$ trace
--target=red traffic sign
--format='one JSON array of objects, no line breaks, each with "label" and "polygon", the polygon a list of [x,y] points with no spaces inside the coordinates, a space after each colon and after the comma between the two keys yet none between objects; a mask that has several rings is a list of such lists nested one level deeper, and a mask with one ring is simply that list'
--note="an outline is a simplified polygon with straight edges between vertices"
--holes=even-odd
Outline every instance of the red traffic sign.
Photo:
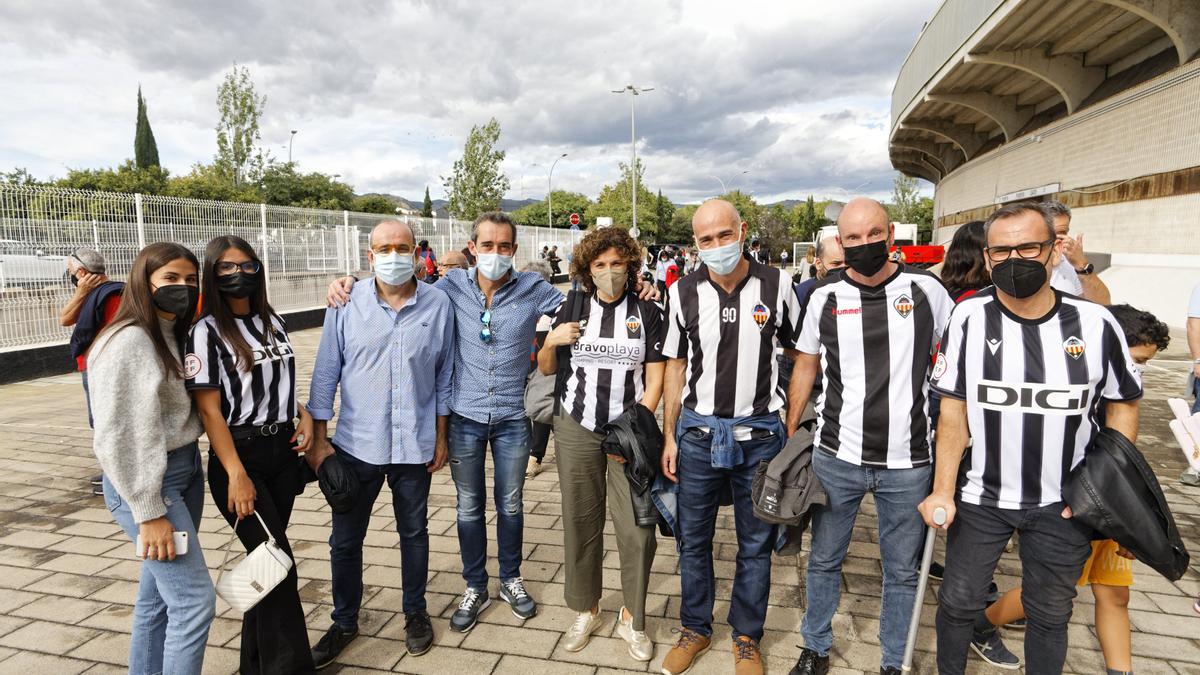
[{"label": "red traffic sign", "polygon": [[581,219],[578,213],[571,213],[569,219],[570,225],[579,225]]}]

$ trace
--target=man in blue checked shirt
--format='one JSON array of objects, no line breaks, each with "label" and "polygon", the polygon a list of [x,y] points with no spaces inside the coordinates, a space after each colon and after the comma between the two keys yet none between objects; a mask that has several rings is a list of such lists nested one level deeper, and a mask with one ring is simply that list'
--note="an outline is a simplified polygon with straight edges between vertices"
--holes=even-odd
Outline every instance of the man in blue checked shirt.
[{"label": "man in blue checked shirt", "polygon": [[[450,630],[468,632],[490,602],[486,569],[487,543],[485,476],[486,451],[490,445],[493,458],[501,596],[518,619],[525,620],[537,614],[537,606],[526,590],[519,571],[523,555],[523,488],[531,444],[530,428],[523,401],[525,380],[530,368],[529,351],[540,315],[555,313],[564,298],[560,292],[535,272],[516,272],[511,265],[517,249],[516,227],[506,213],[489,211],[475,219],[468,247],[477,264],[469,270],[451,270],[433,286],[447,293],[455,310],[458,337],[453,390],[450,398],[449,461],[457,492],[457,527],[467,587],[450,622]],[[354,299],[352,276],[331,283],[329,303],[340,304]],[[642,296],[652,299],[658,297],[651,286],[642,286]]]},{"label": "man in blue checked shirt", "polygon": [[[353,289],[351,305],[327,310],[312,379],[307,409],[314,419],[314,449],[306,455],[314,470],[332,453],[360,481],[359,499],[349,512],[333,514],[331,548],[333,624],[312,651],[316,668],[327,667],[358,634],[357,621],[362,596],[363,544],[375,501],[385,480],[391,490],[396,527],[399,534],[407,650],[413,656],[425,653],[432,646],[433,634],[425,598],[429,551],[427,508],[432,474],[444,466],[449,455],[448,434],[455,340],[454,310],[445,292],[416,280],[414,273],[418,260],[413,229],[399,221],[382,221],[371,233],[368,257],[376,275]],[[332,443],[325,437],[339,383],[341,387],[340,415]]]}]

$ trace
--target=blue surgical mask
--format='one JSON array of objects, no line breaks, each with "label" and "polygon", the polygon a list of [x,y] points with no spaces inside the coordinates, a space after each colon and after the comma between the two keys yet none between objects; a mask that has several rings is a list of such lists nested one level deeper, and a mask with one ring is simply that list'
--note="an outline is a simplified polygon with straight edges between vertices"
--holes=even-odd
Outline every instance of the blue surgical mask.
[{"label": "blue surgical mask", "polygon": [[393,286],[403,285],[414,277],[414,260],[412,256],[395,252],[389,254],[375,255],[374,269],[377,277],[384,283]]},{"label": "blue surgical mask", "polygon": [[483,276],[492,281],[497,281],[503,277],[512,267],[513,260],[511,256],[505,256],[494,253],[481,253],[477,255],[477,266],[478,270]]},{"label": "blue surgical mask", "polygon": [[723,276],[732,272],[742,257],[741,240],[729,244],[710,249],[702,249],[698,252],[700,258],[715,274]]}]

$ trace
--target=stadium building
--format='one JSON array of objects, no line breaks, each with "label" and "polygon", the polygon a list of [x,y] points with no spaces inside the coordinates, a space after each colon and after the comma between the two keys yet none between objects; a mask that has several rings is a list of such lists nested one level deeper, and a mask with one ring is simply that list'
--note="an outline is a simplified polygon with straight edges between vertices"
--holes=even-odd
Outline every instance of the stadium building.
[{"label": "stadium building", "polygon": [[1200,278],[1200,0],[945,0],[923,29],[899,73],[893,90],[889,152],[895,169],[935,184],[934,243],[947,243],[959,224],[987,217],[998,205],[1024,199],[1057,199],[1074,209],[1072,234],[1084,233],[1084,247],[1111,289],[1114,302],[1127,302],[1151,311],[1173,326],[1183,326],[1188,295]]}]

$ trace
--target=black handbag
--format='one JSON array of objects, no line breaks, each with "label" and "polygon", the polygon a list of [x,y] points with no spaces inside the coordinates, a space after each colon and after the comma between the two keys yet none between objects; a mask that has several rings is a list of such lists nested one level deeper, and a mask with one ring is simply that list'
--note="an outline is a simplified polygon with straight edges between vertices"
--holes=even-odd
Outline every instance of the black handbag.
[{"label": "black handbag", "polygon": [[1093,528],[1105,538],[1113,539],[1137,558],[1171,581],[1179,580],[1188,569],[1189,556],[1155,475],[1136,446],[1120,432],[1107,428],[1101,428],[1083,460],[1071,473],[1064,486],[1064,498],[1072,510],[1075,519]]}]

